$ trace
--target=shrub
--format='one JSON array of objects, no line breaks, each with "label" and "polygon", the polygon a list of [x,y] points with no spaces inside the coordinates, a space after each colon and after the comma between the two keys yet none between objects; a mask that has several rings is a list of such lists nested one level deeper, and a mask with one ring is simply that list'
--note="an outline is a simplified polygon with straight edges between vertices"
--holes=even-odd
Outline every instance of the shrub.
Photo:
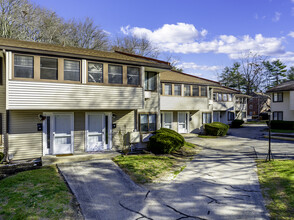
[{"label": "shrub", "polygon": [[4,153],[0,152],[0,164],[4,158]]},{"label": "shrub", "polygon": [[232,121],[231,126],[233,128],[240,128],[241,126],[244,122],[243,120],[236,119]]},{"label": "shrub", "polygon": [[170,129],[164,128],[162,128],[156,131],[155,131],[153,136],[149,138],[149,142],[147,147],[150,152],[157,154],[168,154],[172,152],[173,151],[178,150],[184,145],[185,141],[182,135]]},{"label": "shrub", "polygon": [[[271,129],[275,129],[288,130],[294,130],[294,121],[284,121],[276,120],[272,120],[271,123]],[[268,122],[267,123],[268,125]]]},{"label": "shrub", "polygon": [[229,127],[230,126],[223,123],[218,122],[214,122],[212,123],[208,123],[204,125],[205,133],[206,135],[219,136],[225,136],[227,134]]}]

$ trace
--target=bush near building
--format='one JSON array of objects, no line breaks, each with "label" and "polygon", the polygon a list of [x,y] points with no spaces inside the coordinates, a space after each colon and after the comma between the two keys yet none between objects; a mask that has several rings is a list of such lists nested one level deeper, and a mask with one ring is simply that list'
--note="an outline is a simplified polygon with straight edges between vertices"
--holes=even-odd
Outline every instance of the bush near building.
[{"label": "bush near building", "polygon": [[241,126],[244,122],[243,120],[236,119],[232,121],[231,126],[233,128],[240,128]]},{"label": "bush near building", "polygon": [[170,129],[164,128],[158,129],[160,130],[155,131],[153,136],[151,137],[150,137],[147,149],[153,153],[156,154],[170,154],[171,152],[179,150],[185,143],[183,136],[178,133],[177,132]]},{"label": "bush near building", "polygon": [[214,122],[212,123],[208,123],[204,125],[205,134],[207,135],[218,136],[225,136],[227,134],[229,127],[230,126],[220,122]]},{"label": "bush near building", "polygon": [[[288,130],[294,130],[294,121],[284,121],[276,120],[272,120],[271,123],[271,129],[275,129]],[[267,123],[268,125],[268,122]]]}]

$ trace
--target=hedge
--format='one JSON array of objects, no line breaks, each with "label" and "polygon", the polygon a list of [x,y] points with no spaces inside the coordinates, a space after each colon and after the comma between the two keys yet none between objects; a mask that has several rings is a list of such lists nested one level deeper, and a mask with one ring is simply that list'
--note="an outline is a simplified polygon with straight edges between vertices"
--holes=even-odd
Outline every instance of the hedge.
[{"label": "hedge", "polygon": [[[284,121],[276,120],[272,120],[271,123],[271,129],[275,129],[288,130],[294,130],[294,121]],[[268,120],[267,123],[268,125]]]},{"label": "hedge", "polygon": [[207,135],[218,136],[225,136],[227,134],[229,127],[230,126],[223,123],[218,122],[214,122],[212,123],[208,123],[204,125],[205,134]]},{"label": "hedge", "polygon": [[147,149],[153,153],[158,154],[168,154],[174,151],[178,150],[184,145],[185,141],[182,135],[170,129],[165,128],[161,128],[153,133],[154,134],[153,136],[149,138]]},{"label": "hedge", "polygon": [[241,126],[244,122],[243,120],[236,119],[232,121],[231,126],[233,128],[240,128]]}]

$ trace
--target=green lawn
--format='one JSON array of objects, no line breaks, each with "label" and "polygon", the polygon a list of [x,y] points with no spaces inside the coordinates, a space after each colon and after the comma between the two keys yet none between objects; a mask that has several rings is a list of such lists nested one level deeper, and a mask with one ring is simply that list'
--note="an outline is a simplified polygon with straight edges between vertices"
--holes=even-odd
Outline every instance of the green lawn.
[{"label": "green lawn", "polygon": [[186,142],[184,146],[178,151],[170,155],[155,155],[151,154],[135,155],[121,155],[114,158],[113,157],[113,161],[117,163],[134,181],[140,184],[148,183],[153,181],[159,178],[168,173],[172,173],[177,176],[181,171],[183,171],[185,167],[185,162],[192,158],[191,157],[199,152],[199,148],[193,144]]},{"label": "green lawn", "polygon": [[74,219],[79,219],[80,217],[76,215],[76,213],[73,203],[72,205],[73,197],[69,191],[65,183],[58,173],[56,167],[43,167],[43,168],[35,170],[21,172],[15,175],[6,178],[0,181],[0,219]]},{"label": "green lawn", "polygon": [[266,199],[267,203],[267,209],[270,211],[271,219],[294,219],[294,160],[276,160],[269,162],[259,160],[257,161],[259,180],[260,184],[263,191],[263,194]]},{"label": "green lawn", "polygon": [[248,121],[243,124],[266,124],[266,121],[268,120],[262,120],[260,121]]},{"label": "green lawn", "polygon": [[217,138],[221,136],[219,136],[205,135],[198,135],[199,138]]},{"label": "green lawn", "polygon": [[271,129],[271,132],[282,133],[294,133],[294,130],[287,130],[275,129]]}]

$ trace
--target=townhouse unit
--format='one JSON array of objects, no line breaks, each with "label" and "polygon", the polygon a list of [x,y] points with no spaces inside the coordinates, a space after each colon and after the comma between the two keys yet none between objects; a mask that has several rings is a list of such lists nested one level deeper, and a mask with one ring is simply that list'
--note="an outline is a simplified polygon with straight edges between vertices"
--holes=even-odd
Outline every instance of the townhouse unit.
[{"label": "townhouse unit", "polygon": [[247,104],[246,106],[248,96],[241,94],[239,91],[222,86],[217,82],[210,80],[175,71],[160,72],[161,92],[160,102],[161,120],[161,127],[172,129],[180,133],[200,133],[203,129],[203,123],[220,122],[228,124],[235,119],[246,119]]},{"label": "townhouse unit", "polygon": [[262,113],[266,113],[270,109],[271,99],[269,95],[262,93],[256,92],[254,92],[250,94],[251,98],[248,99],[247,110],[248,110],[247,115],[253,118],[259,118]]},{"label": "townhouse unit", "polygon": [[294,121],[294,81],[287,81],[277,86],[272,88],[267,91],[271,96],[271,104],[272,120],[277,120]]},{"label": "townhouse unit", "polygon": [[160,83],[158,74],[171,68],[168,63],[153,59],[116,52],[104,52],[93,50],[6,39],[0,39],[0,57],[1,61],[0,100],[1,141],[4,146],[5,153],[14,160],[36,158],[46,155],[75,154],[112,149],[117,149],[124,144],[128,132],[138,131],[147,133],[160,127],[160,111],[159,107],[160,97],[159,89]]}]

